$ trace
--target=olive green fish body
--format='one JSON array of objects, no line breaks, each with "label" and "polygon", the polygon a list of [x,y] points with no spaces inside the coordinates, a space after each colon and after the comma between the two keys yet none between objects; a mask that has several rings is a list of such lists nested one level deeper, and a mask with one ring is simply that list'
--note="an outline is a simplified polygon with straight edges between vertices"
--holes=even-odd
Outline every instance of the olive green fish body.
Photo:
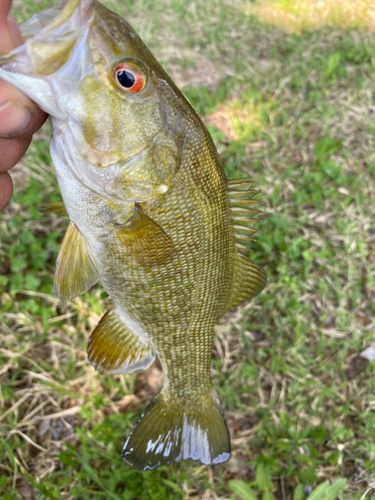
[{"label": "olive green fish body", "polygon": [[[195,397],[203,391],[211,390],[209,379],[210,354],[214,326],[225,310],[229,297],[233,276],[233,256],[235,249],[233,232],[228,224],[230,213],[228,203],[226,182],[215,154],[211,151],[202,162],[199,153],[195,160],[203,172],[216,169],[207,179],[206,192],[202,191],[189,161],[183,162],[167,194],[153,203],[143,205],[142,210],[153,222],[159,225],[173,244],[166,254],[158,259],[147,246],[142,251],[146,254],[133,257],[132,253],[124,252],[124,242],[121,232],[121,226],[114,230],[114,240],[97,256],[100,261],[107,261],[108,251],[115,257],[102,273],[101,280],[119,310],[129,315],[140,325],[162,362],[165,381],[163,392],[171,391],[178,397]],[[200,144],[203,138],[197,137]],[[200,145],[202,151],[208,150]]]},{"label": "olive green fish body", "polygon": [[129,465],[144,470],[185,459],[193,459],[212,466],[230,457],[230,441],[218,399],[210,379],[210,365],[214,326],[224,313],[259,292],[265,283],[264,273],[243,254],[252,233],[254,191],[249,191],[250,181],[227,181],[210,135],[191,106],[128,24],[93,0],[66,0],[36,16],[22,26],[27,43],[0,59],[0,76],[24,91],[51,115],[51,153],[64,203],[47,205],[43,210],[69,216],[70,222],[57,259],[55,278],[55,293],[64,303],[83,293],[100,280],[111,299],[111,305],[90,337],[88,348],[89,361],[99,370],[103,369],[112,373],[130,373],[147,368],[158,355],[164,376],[163,388],[138,421],[125,444],[122,457]]},{"label": "olive green fish body", "polygon": [[[234,274],[235,243],[232,225],[227,223],[231,217],[227,191],[227,183],[210,138],[199,129],[186,146],[190,150],[173,181],[167,194],[156,201],[142,206],[142,212],[163,229],[173,243],[171,250],[159,260],[147,247],[143,250],[146,255],[136,257],[124,251],[124,241],[121,235],[121,225],[111,233],[113,240],[95,257],[104,264],[101,282],[112,298],[119,316],[129,325],[129,317],[136,325],[130,325],[160,359],[163,368],[164,380],[161,395],[166,404],[160,408],[154,402],[153,410],[155,414],[139,423],[131,437],[134,442],[130,441],[123,451],[124,460],[140,469],[149,468],[181,458],[194,458],[209,464],[229,458],[229,441],[226,428],[210,380],[210,366],[212,342],[215,324],[226,310],[230,296]],[[194,451],[193,445],[185,444],[185,455],[180,451],[183,435],[175,437],[177,426],[183,427],[181,422],[175,422],[172,416],[165,416],[166,408],[171,409],[181,408],[180,414],[197,407],[204,410],[206,419],[205,428],[216,425],[215,431],[219,430],[219,451],[212,445],[205,455],[198,449]],[[154,437],[159,431],[157,424],[164,425],[167,419],[173,432],[173,446],[167,457],[163,456],[169,443],[168,438],[159,452],[146,453],[149,443],[158,439]],[[99,342],[92,355],[98,365],[102,364],[106,351]],[[189,417],[193,425],[200,415],[193,414]],[[115,257],[108,263],[108,252]],[[191,439],[188,428],[184,433]],[[93,343],[89,344],[89,355]]]}]

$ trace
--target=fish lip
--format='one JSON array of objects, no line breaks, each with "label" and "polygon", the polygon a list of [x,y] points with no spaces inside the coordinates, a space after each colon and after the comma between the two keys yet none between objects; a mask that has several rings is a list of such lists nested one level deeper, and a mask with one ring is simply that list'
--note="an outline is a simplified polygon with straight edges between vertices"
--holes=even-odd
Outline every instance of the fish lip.
[{"label": "fish lip", "polygon": [[130,155],[121,159],[118,163],[120,167],[126,167],[127,165],[128,164],[135,160],[146,151],[150,150],[150,146],[149,144],[145,144],[136,154]]},{"label": "fish lip", "polygon": [[[91,165],[95,168],[104,169],[112,167],[113,168],[117,166],[118,168],[127,167],[125,166],[138,158],[141,154],[150,149],[150,145],[145,143],[139,148],[131,150],[126,156],[122,153],[118,154],[109,152],[108,153],[104,153],[99,149],[91,146],[85,141],[88,147],[87,151],[82,152],[82,157]],[[79,149],[80,145],[80,141],[77,141],[75,136],[74,138],[75,142],[77,148]],[[115,157],[115,161],[110,161],[111,157]]]},{"label": "fish lip", "polygon": [[[80,146],[71,130],[67,139],[74,143],[74,148],[63,148],[54,141],[51,141],[51,151],[56,159],[58,158],[64,164],[66,169],[76,178],[78,182],[101,197],[108,200],[115,199],[124,202],[136,202],[150,201],[158,196],[138,198],[121,196],[116,188],[119,177],[119,171],[122,162],[117,162],[105,167],[98,167],[89,162],[86,155],[80,152],[80,156],[89,169],[81,169],[80,161],[77,162],[77,152],[81,150]],[[158,182],[142,181],[137,182],[135,179],[132,183],[132,187],[153,188],[158,186]],[[146,146],[136,154],[128,157],[124,163],[128,163],[133,159],[145,152],[151,146]],[[109,174],[107,178],[103,178],[102,175]],[[127,166],[128,171],[131,168]]]},{"label": "fish lip", "polygon": [[[113,153],[104,153],[99,149],[92,146],[84,139],[86,144],[88,148],[88,153],[83,153],[82,156],[92,165],[97,168],[105,168],[117,166],[120,168],[123,167],[127,168],[127,164],[128,164],[134,161],[143,153],[151,149],[153,144],[157,141],[155,141],[159,134],[163,132],[163,128],[161,127],[138,148],[134,148],[127,153],[120,153],[117,160],[110,163],[102,163],[98,165],[93,164],[90,160],[90,152],[93,152],[93,157],[103,158],[110,157]],[[72,134],[76,145],[79,149],[80,144],[76,136]]]}]

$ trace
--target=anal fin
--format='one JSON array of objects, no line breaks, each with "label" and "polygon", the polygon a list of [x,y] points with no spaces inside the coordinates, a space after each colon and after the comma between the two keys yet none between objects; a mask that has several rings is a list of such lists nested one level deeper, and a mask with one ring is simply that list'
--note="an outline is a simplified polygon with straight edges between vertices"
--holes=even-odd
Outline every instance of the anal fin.
[{"label": "anal fin", "polygon": [[99,274],[97,265],[84,237],[72,220],[69,224],[59,251],[56,263],[56,269],[54,283],[55,294],[64,303],[80,295],[96,284],[99,278]]},{"label": "anal fin", "polygon": [[138,370],[145,370],[154,361],[155,357],[150,346],[148,346],[135,334],[128,329],[121,321],[116,311],[113,307],[103,316],[98,325],[91,335],[88,344],[88,358],[91,364],[98,370],[104,369],[112,373],[131,373]]}]

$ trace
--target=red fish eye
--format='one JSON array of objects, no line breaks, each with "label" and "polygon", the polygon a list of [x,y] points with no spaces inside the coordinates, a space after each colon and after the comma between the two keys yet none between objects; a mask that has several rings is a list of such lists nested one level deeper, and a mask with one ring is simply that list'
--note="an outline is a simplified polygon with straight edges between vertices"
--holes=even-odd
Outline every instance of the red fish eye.
[{"label": "red fish eye", "polygon": [[116,65],[113,71],[113,77],[116,84],[121,90],[125,90],[132,93],[137,93],[144,89],[146,82],[146,76],[144,71],[139,67],[135,64],[131,62],[123,62]]}]

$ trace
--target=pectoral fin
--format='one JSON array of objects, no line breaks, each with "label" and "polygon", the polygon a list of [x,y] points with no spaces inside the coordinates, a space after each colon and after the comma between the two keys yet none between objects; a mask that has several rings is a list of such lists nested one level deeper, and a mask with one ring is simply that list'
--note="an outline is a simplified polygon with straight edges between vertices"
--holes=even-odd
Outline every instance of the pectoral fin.
[{"label": "pectoral fin", "polygon": [[70,222],[57,257],[54,284],[55,294],[64,303],[82,294],[95,284],[99,278],[99,274],[97,265],[84,237],[74,223]]},{"label": "pectoral fin", "polygon": [[145,344],[139,337],[128,329],[121,321],[115,309],[111,309],[103,316],[98,325],[90,337],[88,345],[88,356],[89,360],[97,370],[105,369],[112,373],[131,373],[138,370],[145,370],[154,361],[155,357],[150,347]]},{"label": "pectoral fin", "polygon": [[38,208],[39,212],[48,213],[54,213],[58,215],[64,216],[68,216],[68,215],[67,211],[63,202],[53,202],[46,205],[44,205]]},{"label": "pectoral fin", "polygon": [[124,245],[124,251],[141,265],[147,267],[170,263],[173,259],[176,252],[171,239],[166,233],[163,228],[142,211],[138,205],[135,205],[133,214],[126,224],[117,225],[118,233]]}]

